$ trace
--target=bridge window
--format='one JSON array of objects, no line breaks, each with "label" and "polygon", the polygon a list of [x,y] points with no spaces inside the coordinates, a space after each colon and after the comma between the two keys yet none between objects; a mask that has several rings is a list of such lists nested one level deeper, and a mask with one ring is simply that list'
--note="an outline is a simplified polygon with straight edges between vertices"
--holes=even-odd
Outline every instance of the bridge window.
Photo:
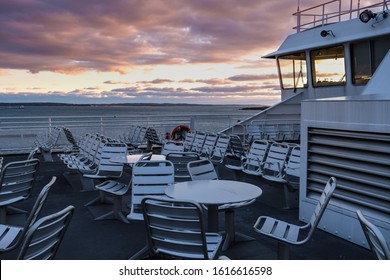
[{"label": "bridge window", "polygon": [[333,48],[322,49],[311,51],[311,57],[313,68],[313,84],[315,87],[334,86],[340,86],[345,85],[346,79],[345,70],[344,53],[344,49],[342,46],[332,47]]},{"label": "bridge window", "polygon": [[352,82],[357,85],[364,84],[368,82],[390,48],[390,37],[382,37],[374,40],[367,41],[355,43],[351,45],[352,65]]},{"label": "bridge window", "polygon": [[295,88],[302,88],[307,87],[307,71],[305,53],[303,52],[301,53],[288,55],[279,57],[278,60],[278,64],[280,71],[280,75],[283,89]]}]

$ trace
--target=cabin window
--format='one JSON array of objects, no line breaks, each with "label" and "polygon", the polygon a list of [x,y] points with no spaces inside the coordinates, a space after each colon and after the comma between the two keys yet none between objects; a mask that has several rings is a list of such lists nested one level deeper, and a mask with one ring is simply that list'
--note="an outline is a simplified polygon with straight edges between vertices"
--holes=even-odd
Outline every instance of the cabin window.
[{"label": "cabin window", "polygon": [[344,48],[341,46],[311,51],[311,56],[313,68],[313,84],[315,87],[332,86],[340,86],[345,85],[346,81],[344,55]]},{"label": "cabin window", "polygon": [[359,85],[368,83],[368,82],[390,48],[390,37],[384,37],[373,40],[367,41],[351,44],[352,66],[352,83]]},{"label": "cabin window", "polygon": [[279,67],[282,86],[283,89],[291,89],[302,88],[307,87],[307,71],[305,53],[297,53],[299,54],[294,54],[278,57],[278,65]]}]

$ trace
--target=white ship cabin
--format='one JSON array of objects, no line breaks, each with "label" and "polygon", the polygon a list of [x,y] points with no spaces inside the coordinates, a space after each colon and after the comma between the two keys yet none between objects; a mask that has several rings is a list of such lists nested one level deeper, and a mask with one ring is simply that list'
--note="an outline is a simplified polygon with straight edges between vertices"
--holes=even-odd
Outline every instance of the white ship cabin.
[{"label": "white ship cabin", "polygon": [[293,140],[301,144],[301,172],[299,198],[300,220],[307,222],[327,179],[331,176],[337,177],[338,184],[336,191],[319,226],[323,230],[360,245],[367,247],[366,241],[356,216],[356,210],[360,209],[371,222],[377,226],[384,235],[386,240],[390,243],[390,42],[390,1],[384,1],[365,7],[356,6],[362,1],[346,1],[347,8],[342,1],[336,0],[295,13],[297,20],[296,33],[287,37],[278,50],[263,57],[276,60],[280,81],[282,101],[276,105],[227,129],[224,133],[239,134],[246,140],[255,126],[264,131],[272,127],[275,135],[283,133],[277,129],[289,127],[291,135],[300,135]]}]

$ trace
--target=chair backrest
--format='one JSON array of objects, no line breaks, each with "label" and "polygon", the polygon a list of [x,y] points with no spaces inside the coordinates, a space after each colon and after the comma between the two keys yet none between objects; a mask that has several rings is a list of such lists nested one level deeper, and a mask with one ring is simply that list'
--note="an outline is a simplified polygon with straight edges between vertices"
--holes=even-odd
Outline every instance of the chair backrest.
[{"label": "chair backrest", "polygon": [[216,172],[213,164],[210,160],[206,159],[202,159],[200,160],[192,161],[187,164],[187,167],[192,180],[217,180],[218,176]]},{"label": "chair backrest", "polygon": [[273,176],[278,176],[276,175],[281,174],[287,162],[288,154],[289,156],[290,149],[289,145],[288,145],[284,143],[279,143],[275,142],[270,146],[269,151],[265,160],[265,164],[263,168],[263,173],[265,174],[269,174]]},{"label": "chair backrest", "polygon": [[68,227],[74,211],[74,206],[69,206],[58,212],[41,218],[32,225],[27,232],[20,251],[18,259],[41,260],[53,259],[57,252],[60,244]]},{"label": "chair backrest", "polygon": [[31,159],[29,160],[11,162],[5,165],[2,170],[0,177],[0,201],[8,200],[16,202],[20,200],[26,199],[30,196],[31,192],[38,168],[39,164],[39,159]]},{"label": "chair backrest", "polygon": [[387,244],[386,240],[383,235],[377,227],[365,218],[360,210],[356,211],[357,216],[362,228],[368,244],[370,248],[376,255],[379,260],[390,260],[390,250]]},{"label": "chair backrest", "polygon": [[193,143],[195,139],[195,137],[197,133],[193,131],[188,131],[186,135],[183,143],[184,147],[184,151],[190,151],[192,147]]},{"label": "chair backrest", "polygon": [[146,131],[146,137],[148,142],[152,144],[161,144],[161,142],[160,138],[157,133],[156,129],[152,127],[148,127]]},{"label": "chair backrest", "polygon": [[191,151],[194,152],[198,153],[200,154],[202,150],[205,140],[207,135],[206,132],[202,131],[197,131],[193,142],[192,144]]},{"label": "chair backrest", "polygon": [[40,147],[37,147],[32,150],[30,152],[27,158],[27,160],[33,159],[40,149],[38,148]]},{"label": "chair backrest", "polygon": [[124,165],[120,163],[115,163],[110,160],[113,158],[122,156],[126,156],[127,152],[127,145],[123,143],[105,143],[102,148],[99,161],[96,175],[105,177],[110,178],[119,178],[122,174]]},{"label": "chair backrest", "polygon": [[146,198],[142,202],[143,212],[147,233],[149,250],[154,254],[166,254],[177,257],[191,259],[211,259],[215,257],[209,253],[207,247],[202,208],[198,203],[187,201],[180,201],[164,199]]},{"label": "chair backrest", "polygon": [[265,160],[271,143],[265,140],[254,140],[251,145],[250,149],[246,155],[246,159],[244,165],[243,164],[244,169],[249,170],[256,170],[261,169],[262,164]]},{"label": "chair backrest", "polygon": [[243,143],[242,142],[239,136],[235,135],[231,135],[230,138],[229,145],[230,153],[237,158],[241,159],[240,158],[246,155],[246,154]]},{"label": "chair backrest", "polygon": [[[50,190],[52,186],[56,180],[56,176],[53,176],[50,182],[43,187],[38,196],[28,216],[21,232],[17,238],[18,239],[8,239],[10,240],[1,239],[2,245],[3,248],[7,248],[3,251],[10,251],[18,247],[21,242],[23,241],[24,237],[29,229],[33,223],[35,223],[40,214]],[[3,243],[8,241],[8,244]]]},{"label": "chair backrest", "polygon": [[222,163],[226,155],[229,144],[230,138],[229,136],[224,134],[220,134],[218,137],[217,141],[215,144],[214,148],[211,153],[210,158],[211,161],[217,163]]},{"label": "chair backrest", "polygon": [[73,134],[69,128],[65,127],[62,128],[65,134],[66,138],[70,144],[71,143],[74,146],[72,147],[78,148],[79,146]]},{"label": "chair backrest", "polygon": [[134,164],[132,171],[132,188],[131,190],[132,194],[131,201],[132,205],[130,213],[128,216],[129,219],[139,220],[143,220],[141,205],[142,199],[147,196],[165,196],[165,188],[174,184],[174,168],[172,162],[166,160],[160,161],[153,161],[141,160]]},{"label": "chair backrest", "polygon": [[291,151],[286,165],[285,172],[285,176],[287,183],[294,187],[298,187],[299,186],[300,172],[300,168],[301,150],[300,146],[294,146]]},{"label": "chair backrest", "polygon": [[183,143],[180,142],[168,141],[164,143],[161,153],[163,155],[167,155],[170,153],[182,152],[184,151],[184,147]]},{"label": "chair backrest", "polygon": [[191,179],[191,177],[187,168],[187,164],[192,161],[199,160],[199,156],[197,153],[189,152],[178,152],[174,153],[170,153],[166,156],[166,160],[170,161],[173,163],[174,167],[174,172],[175,182],[179,182],[192,180]]},{"label": "chair backrest", "polygon": [[217,140],[218,136],[216,133],[208,132],[206,135],[203,145],[200,152],[200,156],[203,158],[209,158],[213,150]]},{"label": "chair backrest", "polygon": [[302,242],[303,243],[309,240],[317,227],[324,213],[337,184],[336,178],[332,177],[331,177],[326,184],[326,185],[322,193],[316,206],[309,222],[310,228],[310,229],[307,236]]}]

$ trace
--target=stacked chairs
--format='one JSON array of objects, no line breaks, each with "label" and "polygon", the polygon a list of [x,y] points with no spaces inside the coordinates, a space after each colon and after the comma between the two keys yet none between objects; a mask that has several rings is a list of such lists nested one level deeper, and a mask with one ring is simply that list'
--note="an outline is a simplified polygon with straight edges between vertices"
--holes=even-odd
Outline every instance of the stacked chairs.
[{"label": "stacked chairs", "polygon": [[[301,157],[300,146],[293,146],[288,156],[287,162],[283,168],[279,169],[279,165],[268,163],[271,165],[267,168],[268,162],[264,167],[264,171],[263,178],[269,181],[278,183],[282,184],[284,189],[285,203],[285,208],[289,209],[298,206],[298,200],[300,176],[300,159]],[[281,163],[278,164],[281,165]]]},{"label": "stacked chairs", "polygon": [[123,164],[112,161],[111,159],[117,157],[125,157],[127,154],[127,145],[107,138],[103,136],[92,135],[87,137],[85,144],[86,149],[80,149],[81,154],[65,155],[61,158],[69,169],[80,171],[79,172],[83,190],[94,190],[94,180],[100,180],[112,178],[118,178],[122,175],[123,169]]},{"label": "stacked chairs", "polygon": [[71,169],[78,169],[78,166],[83,165],[87,165],[94,162],[98,147],[101,141],[103,140],[101,136],[88,134],[80,139],[79,148],[77,152],[62,154],[58,154],[59,158]]},{"label": "stacked chairs", "polygon": [[99,152],[106,141],[105,137],[98,135],[88,135],[84,138],[85,140],[80,146],[80,151],[75,154],[68,154],[60,155],[60,157],[65,164],[66,164],[69,169],[76,170],[85,170],[86,172],[95,170],[97,164],[99,160]]},{"label": "stacked chairs", "polygon": [[161,140],[157,133],[156,129],[152,127],[148,127],[146,131],[146,136],[147,145],[146,150],[149,151],[150,151],[156,148],[160,148],[164,145],[163,144]]},{"label": "stacked chairs", "polygon": [[139,147],[142,145],[146,144],[146,135],[148,128],[144,126],[136,125],[138,126],[133,126],[131,127],[131,131],[126,135],[121,136],[120,138],[121,142],[126,143],[130,150],[139,151]]}]

